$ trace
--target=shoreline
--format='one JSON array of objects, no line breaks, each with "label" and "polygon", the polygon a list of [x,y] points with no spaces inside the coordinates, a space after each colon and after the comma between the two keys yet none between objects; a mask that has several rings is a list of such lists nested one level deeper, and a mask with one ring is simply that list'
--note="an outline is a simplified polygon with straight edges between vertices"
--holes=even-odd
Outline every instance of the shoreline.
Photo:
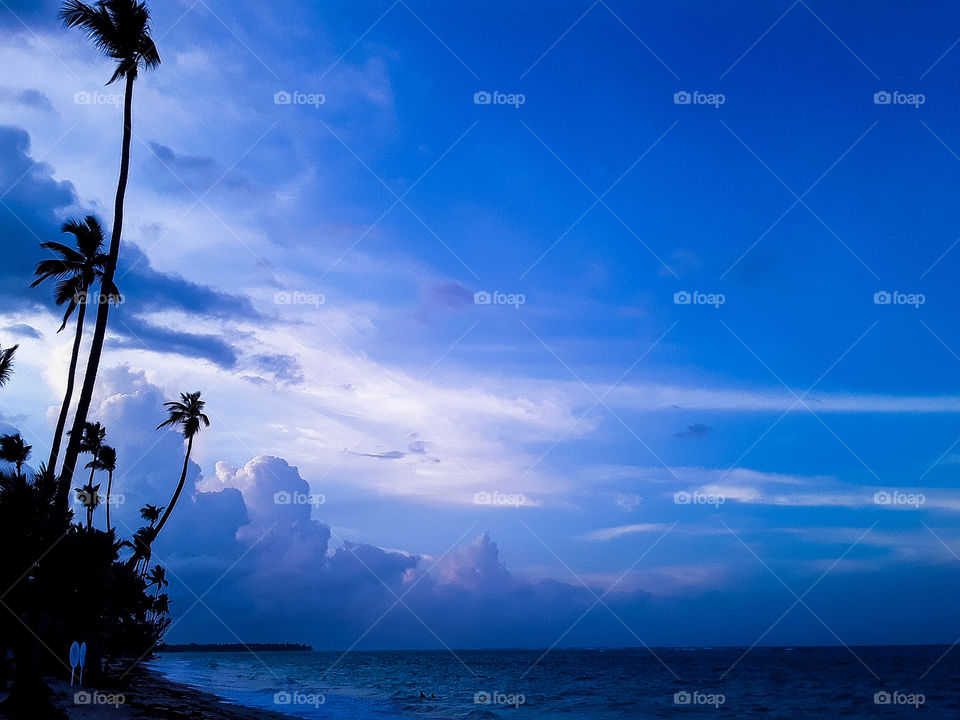
[{"label": "shoreline", "polygon": [[[211,693],[169,680],[155,670],[139,665],[120,680],[115,680],[100,688],[71,686],[67,681],[47,679],[53,693],[51,699],[55,708],[70,720],[135,720],[148,719],[173,720],[304,720],[297,716],[270,710],[238,705]],[[85,692],[86,696],[79,697],[80,702],[75,702],[75,694]],[[12,717],[0,711],[0,718]]]}]

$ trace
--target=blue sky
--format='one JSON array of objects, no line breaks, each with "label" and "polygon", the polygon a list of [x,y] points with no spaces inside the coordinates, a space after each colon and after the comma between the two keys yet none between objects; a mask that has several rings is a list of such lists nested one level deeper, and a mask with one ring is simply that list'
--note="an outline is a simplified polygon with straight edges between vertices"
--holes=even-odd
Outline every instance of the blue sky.
[{"label": "blue sky", "polygon": [[[196,495],[172,527],[166,561],[177,573],[175,612],[226,569],[240,563],[240,578],[213,591],[210,611],[227,620],[208,640],[288,631],[316,642],[310,622],[295,612],[282,623],[266,613],[255,582],[273,561],[249,550],[267,519],[251,509],[264,487],[321,493],[319,508],[271,508],[289,531],[277,596],[308,609],[320,586],[334,595],[344,583],[336,558],[357,559],[342,543],[359,543],[384,564],[352,569],[399,590],[423,574],[422,612],[456,619],[450,587],[472,598],[512,594],[518,605],[501,643],[548,645],[607,589],[629,630],[598,608],[562,642],[587,644],[787,642],[954,642],[960,629],[949,611],[960,574],[956,474],[960,456],[958,299],[960,139],[955,81],[960,68],[960,11],[946,2],[916,8],[812,2],[552,3],[291,3],[281,12],[257,2],[154,2],[154,27],[164,64],[136,84],[133,165],[120,283],[127,300],[114,317],[97,412],[120,442],[129,502],[120,515],[170,492],[180,445],[154,432],[162,401],[183,390],[203,389],[215,425],[197,443]],[[0,147],[0,225],[5,237],[0,344],[21,343],[17,378],[0,399],[1,419],[39,447],[48,443],[70,347],[44,292],[24,289],[43,240],[68,216],[95,211],[109,225],[121,120],[107,62],[55,21],[56,3],[26,7],[0,3]],[[391,613],[372,645],[430,645],[437,637]],[[172,637],[204,640],[202,608],[183,616]],[[765,629],[811,584],[810,613],[793,612],[764,636]],[[523,305],[477,305],[475,292],[521,293]],[[476,493],[523,495],[522,507],[477,505]],[[223,509],[201,539],[191,517],[205,505]],[[474,103],[483,91],[523,95],[522,106]],[[723,296],[720,306],[675,303],[681,291]],[[292,578],[306,557],[318,564],[319,587]],[[276,104],[281,92],[323,95],[323,104]],[[922,304],[875,304],[881,292],[922,295]],[[722,104],[676,104],[682,92],[722,95]],[[723,498],[723,503],[676,503],[676,492]],[[524,626],[545,604],[557,611],[542,627]],[[875,103],[882,92],[918,97],[914,104]],[[347,646],[367,624],[341,618]],[[480,635],[459,635],[451,618],[449,643],[479,644]],[[360,603],[380,608],[377,582]],[[936,592],[915,592],[936,577]]]}]

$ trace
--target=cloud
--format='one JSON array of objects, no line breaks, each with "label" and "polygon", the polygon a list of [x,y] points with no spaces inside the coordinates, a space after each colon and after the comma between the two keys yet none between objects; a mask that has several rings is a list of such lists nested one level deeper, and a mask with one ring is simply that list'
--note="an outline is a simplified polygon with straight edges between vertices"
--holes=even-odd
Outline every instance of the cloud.
[{"label": "cloud", "polygon": [[156,325],[137,316],[114,317],[110,329],[120,328],[119,336],[108,342],[108,346],[119,348],[129,348],[177,354],[190,358],[205,359],[224,369],[236,368],[238,358],[237,352],[233,346],[219,337],[207,334],[194,334]]},{"label": "cloud", "polygon": [[51,113],[55,112],[54,108],[49,98],[43,93],[37,90],[31,89],[20,89],[4,87],[0,87],[0,103],[7,103],[40,110]]},{"label": "cloud", "polygon": [[[145,349],[207,359],[221,367],[232,368],[237,364],[237,351],[224,339],[208,333],[195,334],[165,327],[147,318],[152,314],[178,312],[197,317],[227,321],[262,319],[248,298],[227,293],[155,269],[142,249],[128,239],[122,246],[118,282],[124,297],[124,305],[111,315],[110,332],[115,335],[114,346]],[[60,226],[64,218],[82,214],[73,184],[55,180],[53,168],[30,157],[30,136],[20,128],[0,127],[0,153],[5,159],[0,168],[0,188],[8,188],[0,209],[0,230],[5,238],[5,257],[0,266],[0,292],[7,310],[19,310],[40,304],[56,315],[49,288],[27,290],[36,263],[45,253],[38,246],[40,242],[61,239]]]},{"label": "cloud", "polygon": [[0,265],[0,291],[7,307],[20,308],[43,302],[52,305],[45,292],[27,290],[36,262],[44,256],[37,245],[41,242],[59,237],[60,218],[69,213],[76,203],[75,189],[71,183],[54,179],[54,171],[48,164],[34,161],[30,154],[30,137],[23,129],[0,125],[0,155],[5,159],[0,165],[0,186],[4,195],[0,210],[0,233],[4,238],[4,260]]},{"label": "cloud", "polygon": [[4,332],[23,337],[33,339],[42,339],[43,335],[40,331],[28,324],[24,323],[15,323],[3,328]]},{"label": "cloud", "polygon": [[628,535],[642,533],[665,532],[671,525],[659,523],[640,523],[599,529],[581,535],[581,539],[590,542],[602,542],[611,540]]},{"label": "cloud", "polygon": [[264,354],[254,356],[252,360],[258,370],[267,373],[274,381],[292,385],[301,384],[304,380],[304,375],[302,367],[299,362],[294,356],[285,354]]},{"label": "cloud", "polygon": [[389,451],[380,453],[361,453],[351,452],[352,455],[363,457],[368,457],[380,459],[397,460],[406,457],[406,453],[398,450]]},{"label": "cloud", "polygon": [[426,454],[426,442],[419,440],[411,442],[408,446],[408,451],[414,454],[420,454],[418,455]]},{"label": "cloud", "polygon": [[712,430],[710,427],[700,423],[695,423],[687,426],[685,430],[676,432],[674,435],[675,438],[690,439],[701,439],[707,436]]},{"label": "cloud", "polygon": [[226,320],[244,319],[249,320],[264,319],[253,307],[249,298],[217,290],[186,279],[176,274],[160,272],[153,268],[145,252],[135,242],[125,242],[122,248],[118,274],[118,283],[126,303],[140,313],[174,311]]},{"label": "cloud", "polygon": [[427,296],[428,300],[442,307],[459,310],[474,305],[474,293],[463,285],[455,282],[449,282],[431,285],[428,289]]},{"label": "cloud", "polygon": [[153,154],[153,170],[150,175],[151,180],[161,191],[191,197],[207,193],[214,185],[234,190],[255,191],[257,186],[247,177],[237,173],[231,168],[226,170],[213,157],[178,153],[168,146],[155,142],[150,142],[149,146]]}]

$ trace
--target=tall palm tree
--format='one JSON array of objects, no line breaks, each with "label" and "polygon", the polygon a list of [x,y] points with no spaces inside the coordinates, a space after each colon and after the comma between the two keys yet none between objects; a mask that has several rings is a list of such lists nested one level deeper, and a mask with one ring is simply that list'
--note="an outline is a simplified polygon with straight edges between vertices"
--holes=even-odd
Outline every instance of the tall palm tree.
[{"label": "tall palm tree", "polygon": [[182,491],[185,481],[194,438],[202,427],[209,427],[210,423],[209,419],[204,412],[205,402],[200,399],[201,392],[181,393],[181,400],[163,403],[168,413],[168,418],[156,428],[179,426],[187,442],[187,446],[181,474],[177,487],[163,515],[155,528],[154,537],[158,534],[167,521]]},{"label": "tall palm tree", "polygon": [[0,348],[0,387],[4,386],[12,374],[12,359],[18,348],[18,344],[5,349]]},{"label": "tall palm tree", "polygon": [[78,498],[85,507],[86,511],[87,528],[91,530],[94,510],[100,505],[100,499],[99,490],[101,486],[99,483],[94,486],[91,482],[76,490]]},{"label": "tall palm tree", "polygon": [[[67,0],[61,8],[60,17],[66,26],[79,28],[100,51],[117,62],[108,84],[123,78],[125,82],[124,115],[120,168],[115,202],[112,234],[103,279],[103,288],[112,287],[118,262],[123,224],[124,201],[129,173],[132,126],[132,104],[134,83],[141,68],[148,69],[157,67],[162,62],[151,35],[150,13],[145,3],[137,0],[102,0],[92,5],[76,0]],[[110,303],[100,302],[83,382],[58,488],[58,503],[65,508],[80,448],[80,437],[91,403],[105,338]]]},{"label": "tall palm tree", "polygon": [[[35,287],[45,280],[53,278],[58,280],[55,291],[56,305],[67,305],[58,333],[64,329],[70,317],[78,307],[75,336],[68,373],[66,390],[57,423],[47,467],[55,471],[75,384],[75,378],[84,325],[89,290],[103,274],[107,256],[101,252],[104,241],[103,230],[98,220],[91,214],[81,220],[72,219],[64,223],[61,232],[72,234],[76,241],[76,249],[58,242],[46,242],[41,244],[42,248],[52,251],[57,256],[38,263],[35,272],[35,279],[30,287]],[[109,288],[104,287],[103,292],[106,297],[119,300],[119,294],[114,286]]]},{"label": "tall palm tree", "polygon": [[14,435],[0,435],[0,460],[16,465],[16,473],[18,477],[23,477],[22,468],[23,464],[27,461],[33,447],[25,444],[21,435],[18,434]]},{"label": "tall palm tree", "polygon": [[115,471],[117,459],[116,451],[112,446],[102,445],[96,465],[97,470],[108,472],[108,485],[106,497],[106,521],[107,533],[111,530],[110,512],[113,475]]}]

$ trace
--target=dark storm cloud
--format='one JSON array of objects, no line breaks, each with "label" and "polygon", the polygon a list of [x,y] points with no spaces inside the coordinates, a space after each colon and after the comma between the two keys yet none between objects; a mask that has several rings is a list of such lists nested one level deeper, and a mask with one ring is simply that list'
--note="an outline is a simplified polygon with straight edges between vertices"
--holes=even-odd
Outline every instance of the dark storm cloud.
[{"label": "dark storm cloud", "polygon": [[206,334],[194,334],[156,325],[133,315],[118,316],[114,314],[111,329],[119,334],[118,338],[108,342],[109,346],[178,354],[188,357],[205,359],[225,369],[233,369],[237,364],[237,352],[228,342],[217,336]]},{"label": "dark storm cloud", "polygon": [[[31,156],[29,135],[19,127],[0,127],[0,225],[4,254],[0,269],[0,298],[8,311],[41,305],[58,314],[48,288],[28,289],[35,265],[46,254],[37,246],[42,242],[62,239],[60,227],[66,218],[82,215],[88,210],[80,209],[76,189],[70,182],[54,180],[54,169],[47,164],[35,162]],[[146,319],[149,313],[173,310],[201,317],[223,320],[260,319],[248,298],[228,294],[188,280],[179,275],[156,270],[142,249],[128,239],[122,246],[118,279],[125,301],[109,330],[120,337],[114,344],[124,347],[137,347],[207,359],[222,367],[231,368],[237,364],[237,352],[224,338],[206,334],[197,334],[159,326]],[[294,369],[287,368],[288,377]]]}]

